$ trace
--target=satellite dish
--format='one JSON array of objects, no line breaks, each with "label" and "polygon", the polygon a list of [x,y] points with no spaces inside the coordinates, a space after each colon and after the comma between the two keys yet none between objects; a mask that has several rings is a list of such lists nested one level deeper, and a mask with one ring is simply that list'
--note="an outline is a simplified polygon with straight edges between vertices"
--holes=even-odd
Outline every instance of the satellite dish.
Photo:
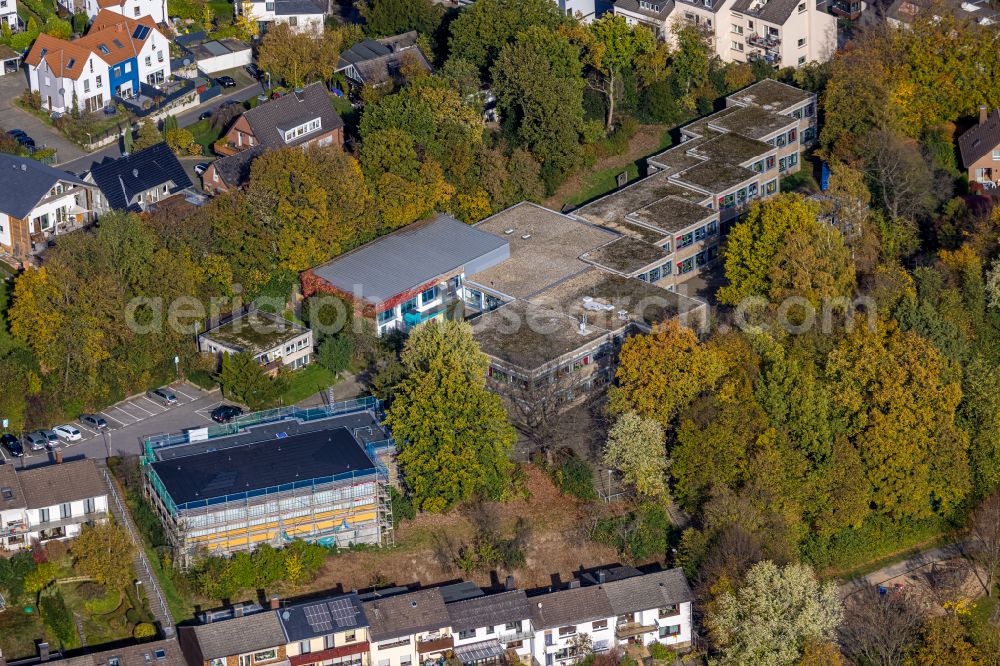
[{"label": "satellite dish", "polygon": [[58,91],[61,96],[66,94],[64,93],[66,92],[64,88],[60,88],[59,91]]}]

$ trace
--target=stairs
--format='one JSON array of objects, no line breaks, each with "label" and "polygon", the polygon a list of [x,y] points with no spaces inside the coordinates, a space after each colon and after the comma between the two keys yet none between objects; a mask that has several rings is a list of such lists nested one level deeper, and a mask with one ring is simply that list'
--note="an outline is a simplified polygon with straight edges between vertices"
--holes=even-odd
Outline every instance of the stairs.
[{"label": "stairs", "polygon": [[104,461],[100,460],[97,464],[101,471],[108,489],[109,509],[118,524],[125,526],[136,549],[133,566],[137,580],[141,582],[149,600],[150,608],[158,623],[163,636],[169,638],[174,635],[174,626],[172,617],[166,603],[158,582],[153,574],[145,554],[141,538],[121,498],[118,487],[114,481]]}]

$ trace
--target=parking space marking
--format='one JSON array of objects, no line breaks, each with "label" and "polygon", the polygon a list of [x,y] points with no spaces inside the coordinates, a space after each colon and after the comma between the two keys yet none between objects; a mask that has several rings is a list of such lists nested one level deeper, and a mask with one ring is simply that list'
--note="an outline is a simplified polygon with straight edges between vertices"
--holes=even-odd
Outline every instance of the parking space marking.
[{"label": "parking space marking", "polygon": [[126,424],[119,420],[113,417],[105,411],[106,412],[102,412],[102,415],[118,423],[122,426],[125,426]]},{"label": "parking space marking", "polygon": [[[106,416],[112,408],[118,413],[122,414],[131,419],[132,419],[131,423],[137,422],[140,419],[134,415],[120,408],[121,407],[114,406],[103,412]],[[117,421],[125,423],[116,418]]]},{"label": "parking space marking", "polygon": [[143,412],[148,415],[151,415],[155,413],[144,408],[144,407],[133,402],[127,403],[130,406]]},{"label": "parking space marking", "polygon": [[84,425],[82,421],[77,421],[78,426],[83,430],[90,433],[95,436],[96,436],[97,433],[86,425]]},{"label": "parking space marking", "polygon": [[176,388],[173,388],[174,392],[184,397],[193,402],[197,400],[198,398],[193,397]]},{"label": "parking space marking", "polygon": [[163,408],[163,406],[157,403],[149,398],[145,396],[141,396],[141,398],[146,400],[148,402],[153,405],[161,408],[161,411],[155,413],[162,413],[163,411],[167,411]]},{"label": "parking space marking", "polygon": [[0,448],[0,460],[3,460],[5,463],[8,459],[2,448]]}]

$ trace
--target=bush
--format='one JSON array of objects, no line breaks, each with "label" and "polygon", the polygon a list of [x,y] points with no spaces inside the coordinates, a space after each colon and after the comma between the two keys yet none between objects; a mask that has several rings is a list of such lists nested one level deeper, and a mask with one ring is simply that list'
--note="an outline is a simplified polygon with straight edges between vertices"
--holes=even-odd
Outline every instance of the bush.
[{"label": "bush", "polygon": [[13,603],[20,599],[25,592],[25,581],[28,574],[36,567],[29,551],[22,551],[9,558],[0,557],[0,588],[7,591],[7,601]]},{"label": "bush", "polygon": [[592,464],[574,454],[565,457],[559,466],[554,469],[552,473],[553,479],[560,491],[565,494],[574,496],[587,501],[597,500],[597,495],[593,481],[593,469]]},{"label": "bush", "polygon": [[389,488],[390,501],[393,517],[393,527],[397,527],[402,520],[411,520],[415,518],[416,514],[416,510],[409,496],[406,495],[394,487]]},{"label": "bush", "polygon": [[648,647],[650,657],[655,660],[665,660],[670,659],[673,655],[671,650],[661,643],[657,642],[653,642]]},{"label": "bush", "polygon": [[605,140],[599,146],[599,156],[618,155],[624,154],[628,150],[630,142],[637,132],[640,124],[633,118],[629,116],[625,116],[620,119],[619,124]]},{"label": "bush", "polygon": [[45,624],[62,643],[72,643],[75,636],[75,629],[72,616],[61,593],[57,591],[52,594],[44,595],[40,601],[40,610]]},{"label": "bush", "polygon": [[133,637],[137,640],[149,639],[156,637],[157,633],[156,626],[150,623],[142,622],[137,624],[133,630]]},{"label": "bush", "polygon": [[325,547],[301,541],[294,541],[280,551],[264,544],[251,553],[241,552],[230,558],[209,557],[198,562],[190,578],[202,595],[215,599],[227,599],[236,596],[241,590],[263,588],[279,582],[296,583],[315,574],[323,564],[329,552]]},{"label": "bush", "polygon": [[673,527],[664,506],[652,504],[646,504],[624,515],[599,520],[591,532],[591,538],[595,541],[615,548],[620,556],[636,561],[646,560],[652,557],[662,557],[668,549]]},{"label": "bush", "polygon": [[640,112],[649,122],[671,125],[678,125],[684,118],[684,113],[679,104],[672,86],[666,81],[659,81],[648,86],[642,93],[640,104]]},{"label": "bush", "polygon": [[864,521],[860,527],[843,529],[826,539],[814,534],[810,536],[801,548],[803,559],[818,569],[826,568],[847,569],[917,546],[949,531],[953,527],[945,518],[937,517],[921,520],[903,519],[893,520],[886,516],[875,516]]}]

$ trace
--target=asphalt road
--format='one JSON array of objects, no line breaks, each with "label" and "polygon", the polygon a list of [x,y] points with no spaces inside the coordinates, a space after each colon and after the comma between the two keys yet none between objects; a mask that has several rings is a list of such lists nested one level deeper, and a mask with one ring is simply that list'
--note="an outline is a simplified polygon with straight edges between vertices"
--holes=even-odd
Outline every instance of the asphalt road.
[{"label": "asphalt road", "polygon": [[[171,385],[178,399],[178,404],[166,407],[144,395],[134,396],[100,412],[110,426],[101,433],[77,420],[71,423],[83,433],[83,438],[75,442],[62,443],[60,447],[65,460],[83,457],[104,458],[110,455],[140,454],[143,438],[156,434],[179,432],[189,428],[211,425],[210,411],[223,402],[220,390],[206,391],[185,381]],[[0,449],[0,457],[4,458],[6,463],[27,467],[48,463],[54,459],[54,451],[29,452],[22,458],[13,460],[5,450]]]},{"label": "asphalt road", "polygon": [[[200,115],[207,110],[214,110],[226,102],[233,100],[242,102],[257,96],[264,91],[263,85],[256,82],[242,88],[238,88],[214,98],[205,103],[178,115],[178,126],[184,127],[197,121]],[[107,157],[115,158],[120,157],[122,153],[120,143],[115,143],[83,156],[66,162],[61,162],[58,166],[62,169],[76,173],[82,173],[90,169],[91,165]]]}]

